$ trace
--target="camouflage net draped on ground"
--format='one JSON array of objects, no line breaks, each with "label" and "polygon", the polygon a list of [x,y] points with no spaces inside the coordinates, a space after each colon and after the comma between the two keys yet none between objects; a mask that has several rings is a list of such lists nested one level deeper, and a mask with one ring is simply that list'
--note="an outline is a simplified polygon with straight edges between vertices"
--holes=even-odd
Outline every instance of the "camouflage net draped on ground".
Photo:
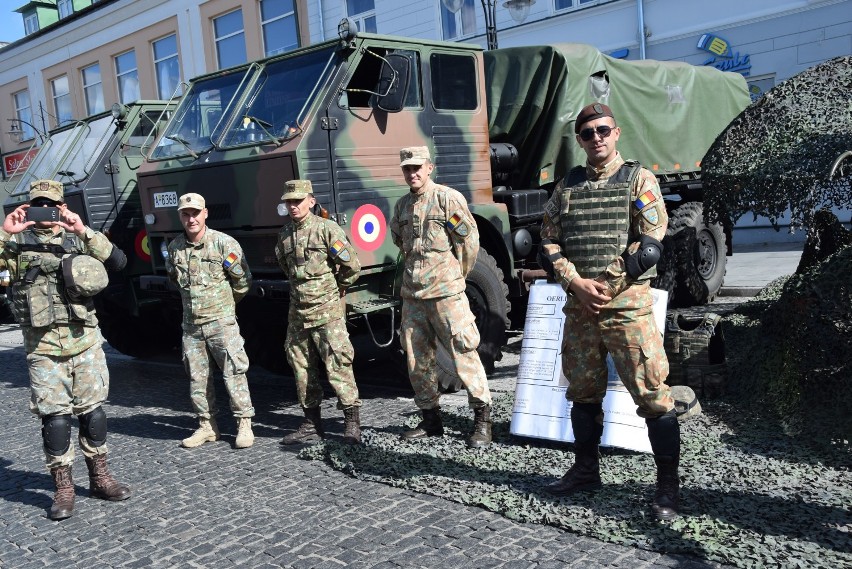
[{"label": "camouflage net draped on ground", "polygon": [[[778,433],[772,426],[738,414],[727,404],[707,402],[704,414],[683,424],[682,493],[682,517],[668,524],[654,522],[648,508],[653,493],[654,467],[651,455],[606,449],[602,462],[603,489],[595,494],[559,499],[547,495],[541,488],[561,476],[573,461],[566,446],[510,436],[511,397],[494,400],[495,446],[485,450],[466,449],[463,436],[473,427],[469,409],[443,409],[448,433],[444,438],[404,443],[399,439],[403,426],[387,429],[364,429],[364,446],[352,447],[330,440],[301,451],[300,458],[323,461],[355,477],[433,495],[496,512],[517,521],[547,524],[608,542],[672,553],[686,553],[742,567],[790,566],[834,568],[852,563],[852,539],[849,506],[852,501],[852,477],[847,454],[838,462]],[[418,420],[414,415],[406,423],[410,429]]]},{"label": "camouflage net draped on ground", "polygon": [[734,222],[747,213],[765,216],[775,223],[789,207],[793,227],[807,226],[810,215],[822,207],[852,207],[852,192],[850,188],[852,156],[848,157],[834,177],[828,179],[833,163],[852,147],[852,55],[829,60],[804,71],[778,84],[734,119],[713,143],[702,161],[702,177],[705,182],[705,206],[711,220]]}]

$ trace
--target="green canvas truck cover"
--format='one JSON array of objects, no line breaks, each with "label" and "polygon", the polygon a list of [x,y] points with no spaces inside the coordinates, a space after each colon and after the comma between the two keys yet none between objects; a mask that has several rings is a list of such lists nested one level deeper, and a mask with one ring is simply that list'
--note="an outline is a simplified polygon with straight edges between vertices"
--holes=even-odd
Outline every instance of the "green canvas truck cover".
[{"label": "green canvas truck cover", "polygon": [[751,101],[742,75],[684,63],[649,60],[632,61],[611,58],[588,44],[560,44],[499,49],[484,52],[490,139],[492,143],[506,142],[518,147],[521,172],[518,179],[532,187],[544,185],[565,175],[570,168],[585,163],[585,155],[574,138],[574,119],[583,106],[596,101],[610,105],[622,133],[617,147],[625,159],[636,159],[657,174],[697,171],[705,153],[716,137]]}]

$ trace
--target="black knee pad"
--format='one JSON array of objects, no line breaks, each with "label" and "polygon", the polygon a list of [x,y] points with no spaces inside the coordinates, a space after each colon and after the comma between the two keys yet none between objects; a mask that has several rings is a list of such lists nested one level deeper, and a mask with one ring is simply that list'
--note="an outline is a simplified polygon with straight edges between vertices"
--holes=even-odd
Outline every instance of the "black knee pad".
[{"label": "black knee pad", "polygon": [[52,415],[41,418],[43,424],[42,431],[43,443],[47,452],[53,456],[62,456],[70,449],[71,419],[71,415]]},{"label": "black knee pad", "polygon": [[84,437],[95,447],[99,447],[105,444],[107,435],[107,417],[102,407],[99,407],[88,413],[79,416],[80,426],[80,434]]}]

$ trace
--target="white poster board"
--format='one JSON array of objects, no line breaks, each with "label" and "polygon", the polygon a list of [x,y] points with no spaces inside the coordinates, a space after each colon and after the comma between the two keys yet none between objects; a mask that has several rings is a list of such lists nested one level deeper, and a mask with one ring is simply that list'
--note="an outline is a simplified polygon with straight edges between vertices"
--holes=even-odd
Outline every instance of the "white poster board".
[{"label": "white poster board", "polygon": [[[565,397],[567,381],[561,370],[561,346],[565,316],[562,309],[567,297],[560,285],[539,279],[531,287],[517,376],[515,397],[510,432],[516,435],[570,442],[574,440],[570,417],[571,403]],[[607,393],[603,401],[604,425],[601,445],[628,449],[651,453],[645,420],[636,414],[636,406],[616,373],[611,358],[607,356],[609,375]],[[664,330],[667,301],[667,292],[651,288],[654,298],[654,315],[659,330]]]}]

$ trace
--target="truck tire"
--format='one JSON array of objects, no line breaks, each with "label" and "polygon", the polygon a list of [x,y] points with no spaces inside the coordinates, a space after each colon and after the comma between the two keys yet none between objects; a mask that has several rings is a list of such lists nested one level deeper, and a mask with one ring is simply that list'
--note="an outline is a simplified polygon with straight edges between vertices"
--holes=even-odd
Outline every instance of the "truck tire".
[{"label": "truck tire", "polygon": [[[681,205],[670,213],[669,225],[667,233],[678,248],[675,252],[676,258],[676,282],[675,299],[678,306],[683,307],[706,304],[716,298],[723,284],[726,271],[726,245],[724,232],[721,224],[706,224],[703,215],[703,204],[699,202],[688,202]],[[688,229],[690,234],[694,231],[694,236],[680,233]]]},{"label": "truck tire", "polygon": [[[494,258],[480,247],[476,263],[467,278],[466,293],[480,333],[480,344],[477,351],[487,374],[493,372],[495,361],[502,359],[502,349],[506,342],[506,330],[509,324],[510,303],[508,299],[508,287],[503,279],[503,275]],[[436,356],[439,385],[442,392],[454,392],[464,388],[463,383],[456,372],[455,367],[446,350],[439,345]]]}]

